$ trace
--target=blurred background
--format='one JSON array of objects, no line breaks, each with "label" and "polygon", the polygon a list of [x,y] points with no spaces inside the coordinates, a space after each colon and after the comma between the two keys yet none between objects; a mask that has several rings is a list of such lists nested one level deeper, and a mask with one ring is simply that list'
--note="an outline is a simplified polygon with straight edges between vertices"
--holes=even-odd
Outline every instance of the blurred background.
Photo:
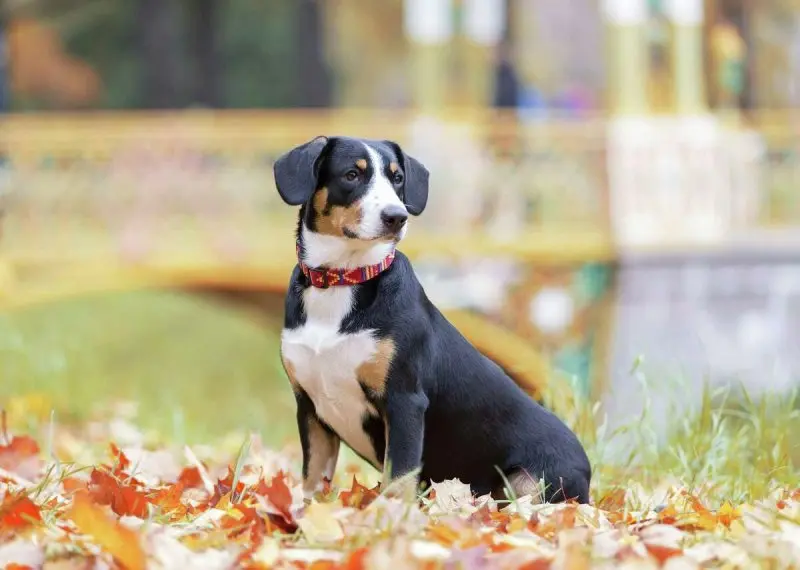
[{"label": "blurred background", "polygon": [[751,393],[787,391],[800,385],[800,178],[800,0],[0,0],[0,402],[18,419],[47,414],[54,407],[63,419],[80,419],[105,402],[122,398],[138,402],[143,423],[162,432],[197,441],[236,429],[255,428],[276,442],[295,437],[294,404],[278,355],[284,291],[294,262],[294,211],[281,203],[274,187],[271,163],[282,153],[320,133],[395,139],[432,172],[430,205],[403,243],[429,295],[474,344],[535,395],[556,378],[565,379],[578,396],[601,402],[614,423],[638,414],[642,406],[641,375],[656,385],[682,379],[681,400],[690,406],[706,381],[723,385],[743,383]]}]

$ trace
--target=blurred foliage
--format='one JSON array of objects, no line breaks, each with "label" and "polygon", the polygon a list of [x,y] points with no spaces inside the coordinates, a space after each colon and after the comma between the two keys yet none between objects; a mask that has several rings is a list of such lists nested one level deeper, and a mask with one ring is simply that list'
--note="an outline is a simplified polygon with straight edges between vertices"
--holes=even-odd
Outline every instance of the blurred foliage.
[{"label": "blurred foliage", "polygon": [[234,430],[260,430],[270,444],[279,445],[294,435],[294,399],[279,358],[279,334],[282,316],[265,314],[260,321],[196,296],[174,291],[140,291],[79,297],[0,314],[0,408],[8,408],[15,397],[43,394],[48,402],[42,407],[48,416],[52,405],[61,423],[87,420],[98,406],[120,400],[139,402],[142,427],[197,442]]},{"label": "blurred foliage", "polygon": [[[305,40],[298,33],[298,3],[291,0],[228,0],[217,4],[218,55],[224,106],[234,108],[265,107],[291,107],[297,104],[299,87],[295,70],[299,64],[297,43]],[[104,109],[143,108],[142,63],[137,26],[138,2],[121,0],[13,0],[6,5],[6,10],[14,17],[34,17],[57,30],[68,54],[84,60],[101,76],[104,87],[101,99],[92,106]],[[183,70],[182,81],[194,69],[195,60],[188,48],[188,28],[191,12],[197,5],[190,0],[177,0],[176,25],[180,49],[177,55]],[[15,109],[30,110],[46,108],[45,102],[17,96],[13,101]]]}]

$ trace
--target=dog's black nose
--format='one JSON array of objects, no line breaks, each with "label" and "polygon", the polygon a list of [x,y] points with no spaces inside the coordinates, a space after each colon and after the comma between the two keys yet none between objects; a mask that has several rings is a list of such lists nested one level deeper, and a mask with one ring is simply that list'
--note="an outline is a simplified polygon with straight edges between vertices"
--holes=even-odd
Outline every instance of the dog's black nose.
[{"label": "dog's black nose", "polygon": [[405,208],[401,206],[389,206],[381,212],[381,219],[384,225],[387,230],[395,233],[400,231],[408,218],[408,214]]}]

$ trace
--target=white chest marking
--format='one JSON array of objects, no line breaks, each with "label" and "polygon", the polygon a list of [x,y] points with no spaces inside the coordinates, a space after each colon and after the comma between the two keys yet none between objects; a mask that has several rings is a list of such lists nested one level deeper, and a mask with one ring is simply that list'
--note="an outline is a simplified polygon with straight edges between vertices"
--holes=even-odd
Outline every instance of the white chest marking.
[{"label": "white chest marking", "polygon": [[304,307],[307,317],[304,325],[295,329],[284,329],[282,333],[282,348],[283,358],[290,362],[294,368],[295,379],[306,392],[314,403],[318,416],[325,422],[352,448],[375,465],[380,464],[362,424],[365,414],[376,414],[376,410],[367,400],[358,382],[356,373],[359,366],[370,359],[377,352],[377,344],[373,331],[366,330],[351,334],[340,334],[339,325],[351,310],[353,302],[352,289],[348,287],[335,287],[323,290],[310,287],[303,294]]}]

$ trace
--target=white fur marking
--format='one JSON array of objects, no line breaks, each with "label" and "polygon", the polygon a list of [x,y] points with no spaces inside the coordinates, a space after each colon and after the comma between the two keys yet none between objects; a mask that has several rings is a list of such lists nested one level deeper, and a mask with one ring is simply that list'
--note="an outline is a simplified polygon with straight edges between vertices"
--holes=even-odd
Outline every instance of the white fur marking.
[{"label": "white fur marking", "polygon": [[394,249],[395,244],[391,242],[366,241],[328,235],[310,231],[304,226],[301,231],[304,248],[303,260],[310,268],[325,266],[333,268],[350,269],[379,263]]},{"label": "white fur marking", "polygon": [[387,207],[393,205],[406,208],[398,196],[391,182],[385,174],[386,165],[379,153],[368,145],[364,143],[374,174],[367,191],[361,202],[362,218],[358,233],[366,239],[372,239],[381,235],[383,231],[383,222],[381,218],[381,212]]},{"label": "white fur marking", "polygon": [[304,325],[295,329],[284,329],[282,336],[282,351],[284,358],[293,365],[296,380],[313,401],[318,416],[332,428],[349,446],[376,466],[382,465],[375,455],[372,443],[362,427],[362,421],[366,414],[376,415],[376,410],[367,400],[357,380],[356,371],[360,365],[371,358],[377,351],[377,343],[372,330],[366,330],[351,334],[339,334],[340,323],[352,309],[354,291],[349,287],[335,287],[328,289],[309,287],[302,295],[307,318]]}]

